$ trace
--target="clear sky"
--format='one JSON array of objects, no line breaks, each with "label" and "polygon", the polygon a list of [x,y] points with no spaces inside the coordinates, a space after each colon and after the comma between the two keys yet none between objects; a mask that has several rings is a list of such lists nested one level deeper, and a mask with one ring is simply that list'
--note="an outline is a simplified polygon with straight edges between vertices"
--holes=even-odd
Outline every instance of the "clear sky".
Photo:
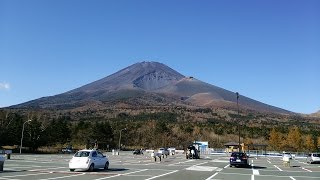
[{"label": "clear sky", "polygon": [[235,92],[265,103],[299,113],[310,113],[320,110],[320,0],[273,0],[152,0],[37,0],[0,0],[0,108],[21,103],[41,97],[59,94],[102,78],[137,62],[146,61],[155,61],[163,63],[183,74]]}]

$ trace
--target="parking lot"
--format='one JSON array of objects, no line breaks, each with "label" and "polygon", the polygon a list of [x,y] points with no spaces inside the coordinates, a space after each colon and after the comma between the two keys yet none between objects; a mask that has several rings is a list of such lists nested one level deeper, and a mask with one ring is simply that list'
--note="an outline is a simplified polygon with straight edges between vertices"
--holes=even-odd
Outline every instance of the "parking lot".
[{"label": "parking lot", "polygon": [[84,172],[82,171],[70,172],[68,168],[68,162],[72,156],[67,154],[43,155],[23,155],[15,154],[11,155],[11,159],[6,160],[4,166],[4,171],[0,173],[0,180],[34,180],[75,179],[80,180],[88,179],[92,180],[115,179],[134,179],[139,180],[143,179],[147,180],[156,179],[200,179],[207,180],[212,179],[265,180],[273,180],[277,179],[282,180],[311,180],[320,179],[320,164],[307,164],[305,158],[297,158],[291,161],[290,167],[284,166],[281,157],[250,157],[251,166],[246,168],[229,167],[229,158],[226,154],[216,155],[204,155],[199,159],[186,159],[184,154],[177,154],[155,162],[151,159],[150,154],[140,155],[133,155],[132,152],[120,152],[120,155],[112,155],[108,151],[107,155],[110,161],[110,165],[109,170],[97,170],[93,172]]}]

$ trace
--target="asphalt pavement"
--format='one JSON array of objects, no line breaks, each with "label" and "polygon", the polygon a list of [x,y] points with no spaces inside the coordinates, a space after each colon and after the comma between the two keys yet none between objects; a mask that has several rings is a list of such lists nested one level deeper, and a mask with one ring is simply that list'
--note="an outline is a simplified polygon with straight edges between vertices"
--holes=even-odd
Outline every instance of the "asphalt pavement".
[{"label": "asphalt pavement", "polygon": [[187,180],[191,179],[202,180],[226,179],[249,180],[313,180],[320,179],[320,164],[307,164],[305,158],[297,158],[292,160],[289,166],[283,164],[281,157],[253,157],[249,158],[251,166],[245,168],[235,167],[229,167],[228,154],[212,155],[202,155],[201,159],[186,159],[184,154],[178,154],[164,158],[161,161],[157,160],[156,162],[151,158],[149,153],[142,155],[133,155],[132,152],[120,152],[120,155],[113,155],[107,151],[110,162],[110,166],[108,170],[97,170],[93,172],[80,171],[70,172],[68,167],[68,163],[72,156],[68,154],[41,155],[31,154],[15,154],[11,155],[11,159],[6,160],[4,166],[4,171],[0,172],[0,180],[52,180],[56,179],[83,180],[89,179],[92,180],[117,179],[124,180],[139,180],[143,179],[148,180],[154,179],[165,180]]}]

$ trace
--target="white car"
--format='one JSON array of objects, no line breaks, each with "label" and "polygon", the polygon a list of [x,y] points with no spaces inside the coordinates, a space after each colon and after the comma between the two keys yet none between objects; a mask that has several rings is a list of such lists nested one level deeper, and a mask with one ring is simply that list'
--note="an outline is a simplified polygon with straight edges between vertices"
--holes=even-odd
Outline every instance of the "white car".
[{"label": "white car", "polygon": [[69,162],[69,167],[70,171],[74,171],[76,169],[92,171],[95,169],[104,168],[106,171],[109,167],[109,161],[107,157],[100,152],[96,150],[91,150],[83,149],[85,150],[81,150],[75,153],[71,160]]},{"label": "white car", "polygon": [[320,163],[320,153],[311,153],[313,154],[309,154],[307,158],[307,163],[311,163],[309,164],[316,163]]},{"label": "white car", "polygon": [[162,154],[163,155],[168,156],[169,154],[169,153],[168,149],[164,148],[159,148],[158,153]]}]

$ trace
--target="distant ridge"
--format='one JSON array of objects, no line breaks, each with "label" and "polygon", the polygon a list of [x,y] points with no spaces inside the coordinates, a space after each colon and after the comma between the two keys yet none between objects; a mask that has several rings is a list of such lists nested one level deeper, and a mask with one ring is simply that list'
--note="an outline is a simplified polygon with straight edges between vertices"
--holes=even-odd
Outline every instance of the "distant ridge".
[{"label": "distant ridge", "polygon": [[[185,105],[199,107],[234,109],[236,108],[236,97],[235,93],[227,90],[204,82],[192,77],[187,77],[159,62],[140,62],[127,67],[117,72],[99,80],[61,94],[53,96],[41,98],[10,107],[10,108],[43,109],[70,109],[89,106],[93,107],[110,105],[114,104],[120,100],[124,103],[133,104],[138,104],[142,106],[148,104],[161,105],[163,106],[168,105],[172,106],[179,105]],[[292,113],[286,110],[269,105],[260,102],[244,96],[240,96],[239,103],[241,108],[260,112],[281,113],[285,114]]]}]

